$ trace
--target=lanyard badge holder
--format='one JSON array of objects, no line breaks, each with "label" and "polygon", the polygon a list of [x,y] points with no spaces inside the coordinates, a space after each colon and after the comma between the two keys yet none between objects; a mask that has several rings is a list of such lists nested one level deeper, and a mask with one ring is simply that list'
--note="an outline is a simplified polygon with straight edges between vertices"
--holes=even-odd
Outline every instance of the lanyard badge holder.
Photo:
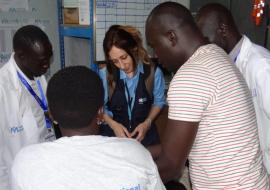
[{"label": "lanyard badge holder", "polygon": [[34,91],[30,85],[28,83],[24,77],[17,71],[17,74],[20,80],[30,93],[35,99],[40,106],[44,112],[45,119],[46,123],[46,127],[49,133],[53,132],[52,131],[52,123],[48,113],[48,107],[45,96],[44,94],[39,80],[37,81],[38,89],[39,89],[41,96],[41,100],[40,98]]}]

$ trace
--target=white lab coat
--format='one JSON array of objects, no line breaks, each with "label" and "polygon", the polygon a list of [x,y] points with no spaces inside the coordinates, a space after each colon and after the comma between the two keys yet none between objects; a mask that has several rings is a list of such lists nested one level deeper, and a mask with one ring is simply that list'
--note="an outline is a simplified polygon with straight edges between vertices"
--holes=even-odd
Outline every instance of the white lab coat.
[{"label": "white lab coat", "polygon": [[[17,75],[17,67],[14,59],[14,55],[13,53],[10,59],[0,70],[0,190],[10,190],[9,181],[9,175],[11,166],[15,156],[18,151],[23,147],[27,145],[46,141],[44,139],[50,140],[54,139],[54,134],[47,131],[45,124],[45,120],[43,126],[38,126],[30,105],[30,101],[33,101],[32,96],[26,89],[21,82]],[[38,77],[45,94],[46,90],[47,84],[44,76]],[[41,121],[45,119],[42,115]],[[35,109],[41,109],[37,103],[38,108]]]},{"label": "white lab coat", "polygon": [[241,49],[235,63],[244,77],[251,92],[253,99],[257,120],[259,136],[260,144],[263,154],[263,162],[267,169],[269,175],[270,173],[270,52],[266,49],[260,46],[253,43],[244,35],[242,44]]}]

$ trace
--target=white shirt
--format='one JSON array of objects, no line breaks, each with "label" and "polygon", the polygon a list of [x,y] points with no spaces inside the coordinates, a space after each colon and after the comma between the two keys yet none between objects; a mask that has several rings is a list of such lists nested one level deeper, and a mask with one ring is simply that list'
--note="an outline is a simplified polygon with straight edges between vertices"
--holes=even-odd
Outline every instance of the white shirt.
[{"label": "white shirt", "polygon": [[20,151],[15,160],[12,169],[12,190],[87,190],[91,189],[96,190],[162,190],[165,188],[161,180],[156,166],[149,152],[139,143],[136,140],[123,138],[96,136],[76,136],[72,137],[64,137],[55,141],[29,146]]},{"label": "white shirt", "polygon": [[239,69],[246,81],[253,99],[257,120],[259,136],[260,145],[263,153],[263,162],[267,169],[269,175],[270,173],[270,51],[260,46],[253,43],[244,35],[243,36],[239,43],[241,46],[237,46],[231,52],[239,52],[238,54],[234,54],[230,53],[232,60],[235,60],[236,65]]},{"label": "white shirt", "polygon": [[[23,147],[35,143],[44,142],[47,137],[52,137],[47,139],[48,140],[54,139],[54,134],[48,132],[45,125],[44,113],[40,106],[23,85],[17,75],[18,70],[35,90],[34,81],[30,81],[20,70],[17,66],[14,59],[13,53],[8,63],[3,66],[0,70],[0,141],[0,190],[10,190],[8,177],[13,160],[17,152]],[[35,79],[40,81],[44,94],[47,84],[44,76]]]}]

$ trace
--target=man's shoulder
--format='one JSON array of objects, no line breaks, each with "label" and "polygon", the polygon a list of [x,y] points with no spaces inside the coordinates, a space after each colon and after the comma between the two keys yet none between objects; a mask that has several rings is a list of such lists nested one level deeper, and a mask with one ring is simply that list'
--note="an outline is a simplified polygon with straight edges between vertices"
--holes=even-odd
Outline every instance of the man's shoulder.
[{"label": "man's shoulder", "polygon": [[[110,160],[115,162],[115,158],[116,159],[119,165],[126,164],[122,162],[128,162],[128,165],[137,167],[146,170],[151,173],[155,173],[156,171],[155,164],[152,157],[150,153],[141,143],[134,139],[127,139],[121,138],[118,144],[118,146],[113,146],[114,151],[112,152],[110,151],[112,156],[110,156],[109,160],[111,159],[113,160]],[[121,160],[121,162],[118,161]]]},{"label": "man's shoulder", "polygon": [[245,51],[244,55],[248,55],[250,56],[246,58],[249,60],[260,59],[266,59],[270,60],[270,51],[266,48],[260,45],[253,42],[246,36],[244,36],[244,40],[241,47],[241,53],[243,49],[244,53]]},{"label": "man's shoulder", "polygon": [[8,65],[4,65],[0,70],[0,94],[4,94],[7,93],[10,86],[11,85],[12,85],[11,79],[12,81],[12,76],[9,70]]},{"label": "man's shoulder", "polygon": [[257,61],[261,60],[265,60],[269,65],[270,63],[270,51],[267,49],[259,45],[255,44],[253,44],[251,50],[252,48],[252,53],[250,57],[251,58],[260,59]]},{"label": "man's shoulder", "polygon": [[4,66],[0,68],[0,86],[5,89],[10,88],[8,87],[14,86],[16,82],[14,80],[14,74],[13,69],[14,69],[12,64],[9,62],[4,65]]},{"label": "man's shoulder", "polygon": [[22,148],[16,156],[17,157],[21,157],[21,158],[25,157],[29,157],[36,154],[38,152],[39,152],[47,147],[52,142],[42,142],[44,143],[39,143],[26,146],[27,147]]},{"label": "man's shoulder", "polygon": [[187,65],[187,68],[192,68],[192,69],[200,67],[208,68],[207,69],[215,67],[222,67],[227,64],[230,63],[231,63],[231,61],[227,53],[221,48],[214,44],[205,44],[207,45],[200,46],[187,61],[180,69],[185,68],[183,66]]},{"label": "man's shoulder", "polygon": [[126,148],[132,149],[130,150],[133,151],[140,151],[144,152],[146,150],[143,145],[134,139],[124,138],[120,138],[114,137],[116,138],[113,138],[111,142],[108,144],[112,144],[110,145],[114,146],[113,144],[115,143],[121,145],[121,147]]},{"label": "man's shoulder", "polygon": [[251,42],[252,45],[250,47],[247,54],[249,56],[247,57],[246,57],[249,70],[250,70],[254,73],[260,73],[266,71],[270,69],[270,51],[262,46],[259,45]]},{"label": "man's shoulder", "polygon": [[137,159],[137,161],[148,159],[152,158],[148,150],[140,143],[136,140],[135,139],[121,138],[113,137],[115,138],[110,137],[111,139],[106,146],[109,146],[116,150],[115,153],[117,154],[120,152],[124,153],[122,155],[122,156],[127,157],[133,157]]},{"label": "man's shoulder", "polygon": [[[48,168],[49,164],[50,165],[48,161],[50,160],[54,161],[53,157],[53,153],[49,151],[45,152],[43,147],[47,145],[47,142],[43,143],[30,145],[28,145],[20,150],[16,155],[14,160],[12,164],[11,170],[12,182],[16,181],[22,184],[28,184],[29,179],[31,179],[33,174],[37,174],[42,176],[42,172],[47,172]],[[34,183],[37,181],[38,177],[34,175]]]},{"label": "man's shoulder", "polygon": [[9,79],[11,77],[10,74],[10,63],[6,63],[3,67],[0,68],[0,80],[1,78],[0,82],[6,82],[2,80]]},{"label": "man's shoulder", "polygon": [[[17,154],[14,160],[12,170],[16,172],[21,171],[23,171],[31,166],[34,166],[39,163],[37,162],[42,163],[43,161],[43,160],[40,155],[42,154],[42,150],[44,149],[44,146],[46,146],[47,142],[43,143],[36,144],[30,145],[29,145],[21,149]],[[50,155],[49,151],[48,154],[49,155]]]}]

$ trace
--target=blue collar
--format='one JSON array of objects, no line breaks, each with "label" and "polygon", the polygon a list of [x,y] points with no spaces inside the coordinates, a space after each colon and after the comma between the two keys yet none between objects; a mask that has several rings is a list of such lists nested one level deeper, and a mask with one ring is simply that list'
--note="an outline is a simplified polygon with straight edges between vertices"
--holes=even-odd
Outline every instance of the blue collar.
[{"label": "blue collar", "polygon": [[[134,77],[139,73],[144,73],[143,67],[143,63],[139,63],[137,66],[137,69],[136,69]],[[120,79],[124,79],[128,78],[128,77],[124,71],[120,70]]]}]

